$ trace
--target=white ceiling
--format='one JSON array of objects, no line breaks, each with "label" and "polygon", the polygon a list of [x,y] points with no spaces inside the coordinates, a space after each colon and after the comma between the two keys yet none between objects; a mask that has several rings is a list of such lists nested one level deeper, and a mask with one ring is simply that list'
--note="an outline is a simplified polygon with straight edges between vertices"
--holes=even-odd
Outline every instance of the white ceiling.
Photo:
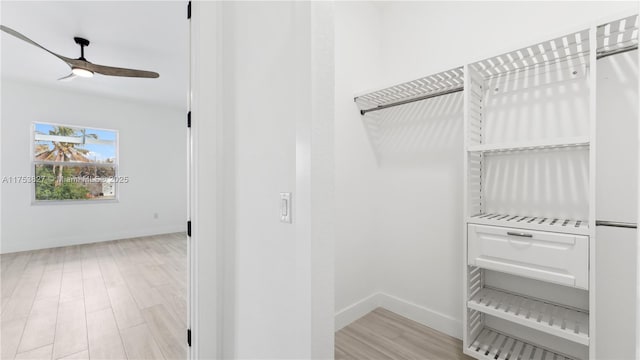
[{"label": "white ceiling", "polygon": [[1,23],[21,33],[51,51],[72,58],[80,57],[80,49],[73,39],[74,35],[86,38],[92,42],[85,50],[85,56],[89,61],[102,65],[157,71],[161,76],[157,79],[123,78],[97,75],[89,79],[79,78],[66,82],[56,81],[71,72],[65,63],[44,51],[3,32],[0,38],[2,78],[19,80],[72,90],[141,101],[158,103],[186,109],[188,78],[188,22],[186,16],[186,1],[163,1],[159,2],[141,1],[4,1],[0,2],[0,15]]}]

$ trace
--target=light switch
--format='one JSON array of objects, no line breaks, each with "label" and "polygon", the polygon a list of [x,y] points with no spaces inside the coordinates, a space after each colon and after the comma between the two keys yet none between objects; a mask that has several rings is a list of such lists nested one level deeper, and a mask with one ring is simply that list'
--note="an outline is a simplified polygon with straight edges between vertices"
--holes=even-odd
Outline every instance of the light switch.
[{"label": "light switch", "polygon": [[288,193],[280,193],[280,222],[287,223],[292,223],[291,210],[291,193],[287,192]]}]

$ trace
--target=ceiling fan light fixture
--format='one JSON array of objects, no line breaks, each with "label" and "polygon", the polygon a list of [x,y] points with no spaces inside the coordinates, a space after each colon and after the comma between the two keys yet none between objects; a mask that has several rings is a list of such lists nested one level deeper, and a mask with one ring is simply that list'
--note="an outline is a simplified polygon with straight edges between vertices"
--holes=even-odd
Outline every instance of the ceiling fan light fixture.
[{"label": "ceiling fan light fixture", "polygon": [[73,67],[72,69],[72,73],[77,76],[82,77],[88,78],[93,77],[94,73],[91,71],[83,68],[77,67]]},{"label": "ceiling fan light fixture", "polygon": [[71,68],[72,76],[65,77],[62,79],[70,79],[74,77],[91,77],[96,73],[107,76],[142,78],[158,78],[159,74],[157,72],[99,65],[88,61],[84,56],[84,48],[90,44],[89,40],[83,38],[75,37],[74,40],[80,47],[80,57],[75,59],[69,58],[55,53],[38,44],[22,34],[14,30],[3,25],[0,25],[0,30],[19,39],[43,50],[61,60]]}]

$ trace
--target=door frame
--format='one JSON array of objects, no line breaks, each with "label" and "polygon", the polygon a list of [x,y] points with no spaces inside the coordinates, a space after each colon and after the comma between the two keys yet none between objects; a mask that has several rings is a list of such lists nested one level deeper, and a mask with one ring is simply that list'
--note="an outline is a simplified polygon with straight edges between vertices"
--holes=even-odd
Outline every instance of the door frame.
[{"label": "door frame", "polygon": [[[223,211],[222,173],[223,155],[221,150],[223,135],[219,102],[221,91],[220,50],[221,6],[219,2],[194,1],[191,5],[189,28],[189,93],[188,100],[191,122],[191,126],[188,131],[188,170],[189,174],[188,187],[188,215],[191,222],[191,236],[189,240],[189,254],[188,325],[191,330],[191,347],[189,347],[189,359],[208,359],[221,358],[223,281],[221,277],[224,266],[222,252]],[[204,34],[216,34],[216,36],[207,36],[207,47],[200,46]]]}]

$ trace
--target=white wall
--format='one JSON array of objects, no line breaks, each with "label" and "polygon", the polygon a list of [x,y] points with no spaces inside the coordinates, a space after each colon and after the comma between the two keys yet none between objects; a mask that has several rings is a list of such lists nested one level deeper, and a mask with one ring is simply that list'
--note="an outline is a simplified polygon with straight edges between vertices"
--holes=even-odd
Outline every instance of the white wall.
[{"label": "white wall", "polygon": [[[336,233],[336,327],[346,324],[373,307],[381,305],[449,334],[461,337],[462,283],[462,114],[455,109],[462,103],[455,95],[444,97],[428,106],[413,105],[371,114],[363,119],[352,102],[354,93],[383,87],[452,68],[556,35],[605,16],[637,7],[636,3],[604,2],[397,2],[342,4],[336,6],[336,43],[349,42],[336,48],[336,179],[338,227]],[[401,113],[430,110],[438,114],[423,114],[419,118]],[[373,130],[376,135],[374,141],[363,141]]]},{"label": "white wall", "polygon": [[31,126],[33,122],[48,122],[119,130],[119,175],[130,177],[130,182],[119,186],[119,201],[115,203],[31,204],[31,184],[2,184],[1,252],[5,253],[173,232],[184,231],[186,215],[186,142],[185,110],[170,108],[157,104],[147,104],[103,97],[2,79],[2,176],[31,175]]},{"label": "white wall", "polygon": [[[238,3],[225,5],[223,65],[225,77],[225,118],[234,119],[235,135],[234,141],[235,185],[235,261],[234,265],[235,281],[235,356],[239,358],[289,358],[304,353],[305,334],[300,334],[301,320],[296,315],[296,246],[295,225],[279,223],[279,192],[295,192],[295,147],[296,115],[299,104],[295,77],[300,71],[296,58],[296,16],[294,7],[286,3],[275,4]],[[291,344],[286,339],[302,340]]]},{"label": "white wall", "polygon": [[383,2],[384,21],[381,25],[384,29],[383,38],[385,62],[384,81],[391,84],[412,79],[476,61],[576,30],[576,27],[587,28],[591,22],[610,15],[628,11],[638,11],[638,1],[474,1],[392,2]]},{"label": "white wall", "polygon": [[[361,120],[353,99],[355,93],[364,89],[375,87],[379,79],[379,72],[382,67],[382,50],[380,40],[382,29],[377,26],[381,21],[381,15],[375,4],[363,2],[337,2],[335,8],[335,124],[334,128],[335,154],[335,309],[340,312],[336,319],[336,326],[340,327],[371,310],[370,302],[362,301],[377,291],[378,283],[378,261],[379,239],[376,235],[376,219],[378,208],[379,183],[377,161],[365,126]],[[361,301],[363,305],[353,306]]]}]

